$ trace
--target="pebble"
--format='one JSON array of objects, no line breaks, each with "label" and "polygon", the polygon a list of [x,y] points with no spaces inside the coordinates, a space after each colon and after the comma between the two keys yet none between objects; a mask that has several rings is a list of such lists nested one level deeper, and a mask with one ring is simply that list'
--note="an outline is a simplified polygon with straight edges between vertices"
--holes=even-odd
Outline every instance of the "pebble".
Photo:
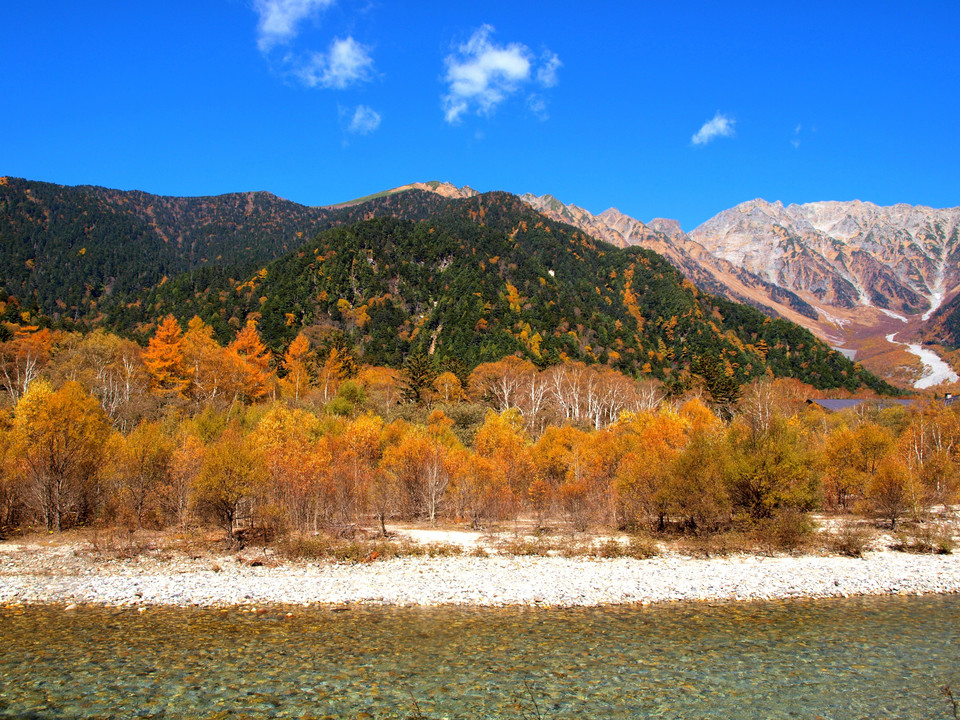
[{"label": "pebble", "polygon": [[706,601],[744,601],[804,597],[849,597],[858,595],[960,593],[960,555],[919,555],[877,550],[858,560],[835,556],[695,558],[668,554],[645,560],[498,556],[414,557],[359,564],[290,562],[274,567],[251,567],[217,558],[222,572],[210,573],[210,559],[173,558],[140,562],[136,567],[75,554],[65,561],[64,556],[32,548],[30,552],[8,552],[0,573],[0,604],[65,603],[65,610],[75,610],[80,602],[136,608],[141,613],[148,606],[242,607],[255,613],[264,612],[263,605],[347,605],[356,603],[407,606],[465,605],[482,606],[530,605],[560,607],[658,603],[687,600]]}]

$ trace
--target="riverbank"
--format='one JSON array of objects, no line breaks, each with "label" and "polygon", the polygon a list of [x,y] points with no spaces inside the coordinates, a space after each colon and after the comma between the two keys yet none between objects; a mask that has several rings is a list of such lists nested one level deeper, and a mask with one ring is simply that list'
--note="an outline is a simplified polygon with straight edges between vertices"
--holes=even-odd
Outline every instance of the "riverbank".
[{"label": "riverbank", "polygon": [[75,543],[41,544],[0,542],[0,604],[96,604],[110,606],[199,606],[206,607],[327,604],[375,604],[409,606],[465,605],[482,606],[590,606],[699,600],[732,601],[960,592],[960,556],[904,553],[887,550],[867,551],[861,559],[818,554],[795,556],[734,555],[720,558],[696,558],[670,551],[649,559],[620,558],[608,559],[496,555],[482,556],[407,557],[363,563],[284,561],[271,556],[207,555],[198,558],[179,553],[145,554],[123,559],[97,557]]}]

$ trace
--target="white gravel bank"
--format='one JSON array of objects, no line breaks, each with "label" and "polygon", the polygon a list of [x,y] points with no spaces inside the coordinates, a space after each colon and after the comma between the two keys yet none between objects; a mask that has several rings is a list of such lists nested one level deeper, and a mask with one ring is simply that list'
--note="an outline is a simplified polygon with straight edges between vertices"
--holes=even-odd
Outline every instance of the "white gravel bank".
[{"label": "white gravel bank", "polygon": [[408,558],[362,564],[286,563],[273,567],[253,567],[230,558],[109,561],[94,561],[62,548],[39,550],[4,546],[0,554],[0,604],[89,603],[112,605],[228,606],[274,604],[309,604],[466,605],[489,606],[515,605],[586,606],[690,600],[752,600],[781,598],[960,592],[960,555],[915,555],[887,551],[867,553],[864,559],[827,556],[777,557],[742,556],[704,560],[671,554],[647,560],[493,556],[475,557]]}]

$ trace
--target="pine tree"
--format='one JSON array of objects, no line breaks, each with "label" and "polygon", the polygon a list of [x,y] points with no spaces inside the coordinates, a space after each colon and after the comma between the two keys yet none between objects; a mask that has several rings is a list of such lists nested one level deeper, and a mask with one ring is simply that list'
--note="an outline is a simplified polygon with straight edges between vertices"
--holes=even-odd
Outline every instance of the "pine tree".
[{"label": "pine tree", "polygon": [[404,363],[401,373],[402,391],[402,396],[405,402],[421,403],[426,399],[425,394],[437,376],[437,370],[431,358],[421,353],[415,353],[408,356]]},{"label": "pine tree", "polygon": [[742,393],[739,383],[734,375],[727,374],[724,364],[717,356],[710,354],[704,354],[695,358],[691,364],[691,373],[699,378],[710,397],[718,415],[728,420],[732,417],[734,407],[740,399]]}]

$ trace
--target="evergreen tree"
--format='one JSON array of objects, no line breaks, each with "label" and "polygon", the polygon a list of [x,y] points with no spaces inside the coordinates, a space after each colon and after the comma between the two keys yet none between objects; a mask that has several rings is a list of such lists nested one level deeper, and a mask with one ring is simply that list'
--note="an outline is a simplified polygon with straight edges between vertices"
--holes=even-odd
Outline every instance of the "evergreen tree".
[{"label": "evergreen tree", "polygon": [[704,388],[709,395],[713,406],[721,417],[728,420],[732,417],[734,408],[742,394],[740,385],[735,376],[728,373],[723,362],[714,354],[704,354],[695,358],[691,364],[691,373],[697,377],[702,383]]},{"label": "evergreen tree", "polygon": [[432,359],[423,353],[415,353],[408,356],[404,363],[401,373],[402,397],[405,402],[421,403],[426,399],[425,394],[428,390],[437,376],[437,369]]}]

